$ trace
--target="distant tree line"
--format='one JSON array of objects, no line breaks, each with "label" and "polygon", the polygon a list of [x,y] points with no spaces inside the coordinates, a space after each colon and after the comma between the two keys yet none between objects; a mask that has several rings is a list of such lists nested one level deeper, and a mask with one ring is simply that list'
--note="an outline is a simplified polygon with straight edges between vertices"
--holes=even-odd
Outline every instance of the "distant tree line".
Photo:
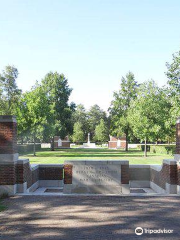
[{"label": "distant tree line", "polygon": [[[108,114],[97,105],[92,106],[88,111],[82,104],[69,103],[69,98],[72,91],[65,76],[56,72],[50,72],[39,82],[34,85],[31,90],[24,93],[17,87],[18,70],[13,66],[7,66],[0,75],[0,114],[12,114],[17,116],[18,124],[18,139],[21,143],[28,142],[34,142],[34,148],[36,142],[51,142],[52,150],[54,150],[54,136],[58,135],[62,138],[69,135],[73,142],[80,143],[87,141],[87,134],[91,133],[91,140],[97,142],[107,142],[109,138],[109,134],[119,137],[125,134],[127,141],[138,142],[170,142],[175,141],[175,123],[176,119],[180,114],[180,51],[173,55],[172,63],[167,63],[167,70],[166,75],[168,79],[167,86],[160,87],[152,80],[139,84],[136,80],[133,72],[128,72],[126,76],[121,79],[119,90],[115,91],[111,104],[108,111]],[[128,143],[125,149],[128,150]]]}]

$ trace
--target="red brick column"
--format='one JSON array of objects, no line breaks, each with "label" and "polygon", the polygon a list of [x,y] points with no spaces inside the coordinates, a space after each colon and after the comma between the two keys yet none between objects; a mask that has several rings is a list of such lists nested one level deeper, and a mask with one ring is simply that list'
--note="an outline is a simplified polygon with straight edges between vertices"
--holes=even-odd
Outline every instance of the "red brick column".
[{"label": "red brick column", "polygon": [[180,154],[180,116],[177,120],[176,125],[176,154]]},{"label": "red brick column", "polygon": [[129,165],[121,165],[121,183],[124,184],[129,184]]},{"label": "red brick column", "polygon": [[18,155],[17,152],[17,124],[15,116],[0,116],[0,161],[6,161],[8,162],[17,161],[18,157],[18,156],[15,157],[14,155]]},{"label": "red brick column", "polygon": [[65,164],[64,167],[64,184],[72,184],[72,167],[74,167],[70,164]]},{"label": "red brick column", "polygon": [[179,116],[176,122],[176,148],[174,158],[177,162],[177,193],[180,194],[180,118]]},{"label": "red brick column", "polygon": [[5,193],[7,193],[11,195],[15,194],[16,190],[16,164],[18,159],[17,146],[17,124],[15,116],[0,116],[0,194]]}]

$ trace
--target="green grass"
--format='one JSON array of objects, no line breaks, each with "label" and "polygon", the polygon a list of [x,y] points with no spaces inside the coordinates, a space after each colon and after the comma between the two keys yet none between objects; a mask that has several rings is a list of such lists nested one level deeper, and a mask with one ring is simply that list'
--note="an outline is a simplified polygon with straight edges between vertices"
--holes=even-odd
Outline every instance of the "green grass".
[{"label": "green grass", "polygon": [[0,201],[0,212],[6,210],[6,207],[2,205],[1,199]]},{"label": "green grass", "polygon": [[173,156],[162,154],[148,153],[148,157],[144,158],[144,153],[140,150],[130,150],[126,152],[122,150],[111,150],[106,148],[96,149],[85,149],[73,148],[71,149],[56,149],[55,151],[51,151],[48,149],[44,149],[38,152],[37,153],[35,157],[31,154],[20,156],[20,158],[29,158],[31,164],[60,164],[64,163],[65,160],[129,160],[130,165],[131,164],[161,164],[163,159],[169,159]]}]

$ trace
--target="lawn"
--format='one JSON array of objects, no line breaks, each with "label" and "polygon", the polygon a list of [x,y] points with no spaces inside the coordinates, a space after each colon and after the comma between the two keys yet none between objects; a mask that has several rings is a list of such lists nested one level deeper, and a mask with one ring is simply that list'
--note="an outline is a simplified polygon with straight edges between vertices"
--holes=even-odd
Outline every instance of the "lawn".
[{"label": "lawn", "polygon": [[20,156],[20,158],[27,158],[29,159],[31,164],[60,164],[64,163],[65,160],[129,160],[130,165],[131,164],[161,164],[163,159],[171,159],[174,157],[170,155],[157,154],[153,153],[148,153],[148,157],[145,158],[143,155],[144,153],[140,150],[130,150],[126,152],[122,150],[111,150],[106,148],[96,149],[87,149],[73,148],[71,149],[56,149],[55,151],[51,151],[48,149],[44,149],[38,152],[37,152],[35,157],[31,154]]},{"label": "lawn", "polygon": [[6,208],[6,207],[2,205],[1,200],[0,201],[0,212],[5,210]]}]

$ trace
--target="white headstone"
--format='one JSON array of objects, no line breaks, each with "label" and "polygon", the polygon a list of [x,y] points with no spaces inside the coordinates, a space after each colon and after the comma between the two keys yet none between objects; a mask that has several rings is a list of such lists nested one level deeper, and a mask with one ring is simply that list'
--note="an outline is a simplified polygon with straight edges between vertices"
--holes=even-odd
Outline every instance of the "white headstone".
[{"label": "white headstone", "polygon": [[60,138],[58,141],[58,147],[62,146],[62,142]]}]

